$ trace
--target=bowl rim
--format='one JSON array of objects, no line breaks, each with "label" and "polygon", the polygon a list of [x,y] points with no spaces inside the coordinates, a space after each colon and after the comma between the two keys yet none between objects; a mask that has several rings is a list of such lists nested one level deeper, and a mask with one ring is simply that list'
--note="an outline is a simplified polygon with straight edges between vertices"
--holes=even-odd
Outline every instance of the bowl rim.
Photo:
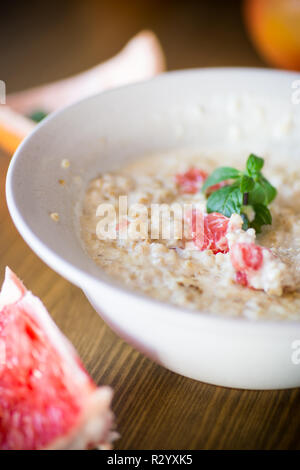
[{"label": "bowl rim", "polygon": [[75,285],[91,295],[93,287],[100,284],[106,288],[113,289],[116,293],[119,291],[133,299],[135,298],[145,303],[153,305],[153,309],[158,306],[165,313],[180,316],[184,315],[195,322],[216,322],[220,325],[225,322],[226,326],[236,326],[244,328],[268,328],[269,332],[271,328],[282,329],[300,328],[300,321],[295,320],[271,319],[263,319],[253,320],[244,317],[222,316],[215,313],[209,313],[204,311],[192,310],[155,299],[140,292],[124,286],[120,281],[112,279],[100,279],[67,261],[44,243],[31,229],[24,219],[15,199],[13,189],[14,172],[29,142],[39,134],[40,129],[46,126],[62,114],[80,105],[84,102],[91,101],[102,95],[114,94],[118,90],[132,89],[157,81],[166,80],[170,77],[193,74],[219,73],[232,74],[252,74],[271,77],[284,76],[292,79],[299,79],[299,72],[253,67],[208,67],[206,68],[195,68],[165,72],[155,77],[142,81],[107,90],[79,100],[50,114],[24,139],[15,152],[10,162],[6,178],[6,199],[10,215],[19,233],[32,250],[51,268],[60,275]]}]

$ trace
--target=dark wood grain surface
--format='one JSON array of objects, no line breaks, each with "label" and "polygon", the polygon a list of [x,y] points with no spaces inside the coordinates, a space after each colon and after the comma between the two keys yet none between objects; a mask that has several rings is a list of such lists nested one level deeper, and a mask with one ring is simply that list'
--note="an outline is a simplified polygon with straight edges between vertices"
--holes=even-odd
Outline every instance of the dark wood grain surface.
[{"label": "dark wood grain surface", "polygon": [[[116,336],[91,307],[82,292],[49,269],[27,246],[16,231],[7,211],[4,192],[5,176],[10,157],[0,153],[0,278],[2,279],[5,265],[9,265],[24,281],[27,287],[40,297],[61,329],[74,344],[96,383],[111,385],[115,391],[113,406],[121,438],[116,443],[116,449],[300,449],[300,390],[274,391],[242,391],[212,386],[181,377],[150,361]],[[32,8],[27,4],[31,17],[24,15],[24,7],[20,6],[21,15],[12,27],[13,13],[8,4],[0,24],[0,45],[2,49],[0,79],[5,79],[9,89],[18,89],[74,73],[110,56],[133,34],[143,27],[152,27],[162,39],[170,68],[215,65],[263,65],[247,39],[241,22],[238,2],[182,2],[176,1],[114,2],[78,2],[74,0],[57,3],[43,2],[44,12],[40,12],[41,6]],[[5,49],[2,41],[6,38]]]}]

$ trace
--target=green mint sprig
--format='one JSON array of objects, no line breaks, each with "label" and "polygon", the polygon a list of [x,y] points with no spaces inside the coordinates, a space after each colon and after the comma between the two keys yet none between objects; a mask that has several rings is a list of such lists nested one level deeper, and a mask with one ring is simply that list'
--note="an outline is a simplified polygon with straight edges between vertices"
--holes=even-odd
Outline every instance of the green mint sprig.
[{"label": "green mint sprig", "polygon": [[[207,178],[202,188],[204,193],[212,186],[226,180],[234,180],[232,183],[213,191],[207,200],[207,213],[218,212],[228,217],[235,213],[240,214],[244,221],[243,228],[253,227],[259,233],[262,226],[272,223],[272,216],[267,206],[276,198],[277,191],[263,175],[261,171],[264,165],[264,159],[253,154],[247,158],[246,171],[240,171],[231,167],[219,167]],[[251,206],[254,212],[254,219],[250,222],[247,216],[245,206]]]}]

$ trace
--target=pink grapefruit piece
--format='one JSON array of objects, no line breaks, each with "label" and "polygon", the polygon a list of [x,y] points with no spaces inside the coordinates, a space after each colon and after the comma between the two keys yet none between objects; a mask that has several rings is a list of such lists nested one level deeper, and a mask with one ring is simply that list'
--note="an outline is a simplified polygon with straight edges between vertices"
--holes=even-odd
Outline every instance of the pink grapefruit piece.
[{"label": "pink grapefruit piece", "polygon": [[267,251],[267,249],[253,243],[238,242],[233,244],[230,249],[230,259],[233,266],[236,272],[235,279],[236,283],[241,285],[245,287],[252,287],[251,282],[251,278],[253,274],[261,269],[263,264],[264,258],[264,251]]},{"label": "pink grapefruit piece", "polygon": [[179,173],[175,175],[176,182],[180,189],[181,193],[193,194],[198,192],[206,179],[207,179],[208,175],[205,171],[194,168],[190,168],[189,170],[184,173]]},{"label": "pink grapefruit piece", "polygon": [[68,105],[78,100],[92,95],[108,89],[148,79],[164,71],[166,67],[164,54],[159,41],[155,34],[150,31],[146,30],[140,32],[132,38],[118,54],[108,60],[74,76],[44,85],[11,94],[7,96],[7,104],[16,111],[26,115],[38,110],[42,110],[48,113]]},{"label": "pink grapefruit piece", "polygon": [[[178,186],[179,186],[180,190],[184,194],[194,194],[198,192],[209,175],[206,171],[192,167],[187,171],[183,173],[179,173],[175,175],[175,179]],[[228,181],[223,181],[210,187],[206,191],[208,195],[224,186],[228,184]]]},{"label": "pink grapefruit piece", "polygon": [[241,271],[237,271],[235,277],[235,279],[236,283],[245,287],[248,287],[248,280],[247,275],[246,273]]},{"label": "pink grapefruit piece", "polygon": [[191,237],[197,248],[201,251],[210,249],[215,254],[220,252],[227,253],[229,249],[226,235],[229,229],[229,223],[230,219],[221,214],[215,212],[213,213],[207,214],[197,210],[193,210],[187,218],[187,222],[191,225]]},{"label": "pink grapefruit piece", "polygon": [[35,127],[35,123],[24,115],[29,115],[38,110],[48,113],[70,104],[78,100],[104,90],[130,83],[136,82],[150,78],[164,71],[166,67],[164,54],[159,41],[153,32],[145,30],[141,32],[132,38],[118,54],[108,60],[74,76],[44,85],[7,95],[5,110],[0,109],[0,146],[9,153],[13,153],[24,138]]},{"label": "pink grapefruit piece", "polygon": [[22,283],[10,269],[6,268],[5,278],[0,295],[0,450],[75,449],[87,449],[95,447],[109,448],[113,436],[112,430],[113,416],[110,407],[112,392],[109,387],[97,387],[85,370],[74,348],[55,325],[41,301],[25,288]]},{"label": "pink grapefruit piece", "polygon": [[259,270],[263,263],[263,248],[253,243],[236,243],[232,245],[230,251],[230,255],[232,264],[236,271],[241,272],[249,270]]}]

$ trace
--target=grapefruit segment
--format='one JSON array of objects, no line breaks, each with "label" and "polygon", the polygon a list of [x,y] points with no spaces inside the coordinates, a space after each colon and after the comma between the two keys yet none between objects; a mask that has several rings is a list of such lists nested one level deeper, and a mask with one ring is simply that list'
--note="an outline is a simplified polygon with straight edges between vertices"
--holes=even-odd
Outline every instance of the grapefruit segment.
[{"label": "grapefruit segment", "polygon": [[238,271],[253,270],[257,270],[261,268],[263,261],[263,248],[253,243],[235,243],[231,248],[230,252],[231,260],[233,267]]},{"label": "grapefruit segment", "polygon": [[245,272],[237,271],[236,274],[235,280],[237,284],[239,284],[245,287],[249,286],[248,285],[248,281],[247,276]]},{"label": "grapefruit segment", "polygon": [[0,450],[16,449],[21,450],[32,449],[84,449],[99,446],[109,446],[112,437],[111,430],[113,417],[109,407],[112,394],[111,388],[105,387],[97,388],[85,370],[76,352],[71,344],[63,335],[54,323],[40,300],[29,292],[11,270],[7,268],[4,282],[0,295],[0,341],[2,345],[3,356],[0,362]]},{"label": "grapefruit segment", "polygon": [[[206,171],[192,167],[184,173],[179,173],[175,175],[175,179],[178,186],[182,194],[194,194],[198,192],[209,175]],[[228,184],[228,181],[223,181],[209,187],[206,192],[208,195],[224,186]]]},{"label": "grapefruit segment", "polygon": [[51,112],[75,102],[79,98],[84,98],[108,89],[150,78],[164,71],[166,67],[164,54],[162,48],[158,39],[154,33],[145,29],[133,37],[118,54],[108,60],[97,65],[83,72],[67,78],[44,85],[11,94],[7,98],[7,105],[19,113],[27,115],[37,110],[42,110],[46,112]]},{"label": "grapefruit segment", "polygon": [[218,213],[213,213],[207,214],[197,210],[192,210],[187,216],[187,222],[191,228],[191,238],[194,242],[197,248],[201,251],[210,249],[215,254],[220,252],[224,253],[228,253],[228,242],[226,237],[229,227],[229,223],[230,219]]},{"label": "grapefruit segment", "polygon": [[176,182],[180,189],[181,193],[193,194],[197,193],[200,189],[208,176],[207,172],[194,168],[190,168],[187,172],[183,173],[179,173],[175,175]]},{"label": "grapefruit segment", "polygon": [[37,124],[21,115],[32,115],[37,110],[47,113],[68,105],[80,98],[92,95],[107,89],[146,79],[165,71],[165,57],[158,38],[150,31],[141,31],[129,41],[125,47],[115,56],[104,62],[90,69],[71,77],[27,90],[14,93],[7,96],[7,106],[0,108],[0,144],[8,153],[13,153],[21,142]]}]

